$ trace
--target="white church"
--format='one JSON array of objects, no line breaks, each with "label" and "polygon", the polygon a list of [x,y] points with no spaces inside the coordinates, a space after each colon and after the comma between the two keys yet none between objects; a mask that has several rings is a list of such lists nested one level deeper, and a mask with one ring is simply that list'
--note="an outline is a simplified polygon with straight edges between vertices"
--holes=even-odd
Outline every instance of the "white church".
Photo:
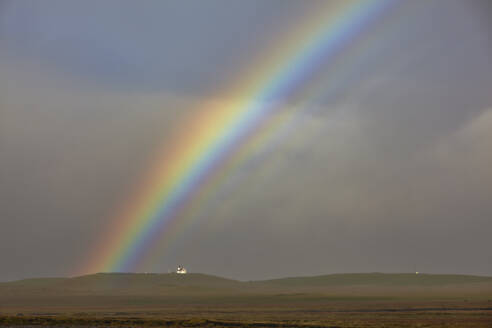
[{"label": "white church", "polygon": [[187,272],[187,271],[183,266],[179,265],[176,272],[178,274],[186,274]]}]

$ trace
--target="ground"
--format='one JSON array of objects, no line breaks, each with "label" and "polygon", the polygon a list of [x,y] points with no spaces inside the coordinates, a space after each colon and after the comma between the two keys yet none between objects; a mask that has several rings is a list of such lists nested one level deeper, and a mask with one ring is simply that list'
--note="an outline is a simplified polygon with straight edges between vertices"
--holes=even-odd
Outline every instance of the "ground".
[{"label": "ground", "polygon": [[180,327],[413,327],[492,327],[492,285],[489,278],[462,276],[424,276],[417,278],[407,275],[348,275],[287,279],[258,282],[241,282],[203,275],[111,275],[94,275],[71,279],[31,280],[0,285],[0,326],[96,327],[102,326],[123,327],[157,326]]}]

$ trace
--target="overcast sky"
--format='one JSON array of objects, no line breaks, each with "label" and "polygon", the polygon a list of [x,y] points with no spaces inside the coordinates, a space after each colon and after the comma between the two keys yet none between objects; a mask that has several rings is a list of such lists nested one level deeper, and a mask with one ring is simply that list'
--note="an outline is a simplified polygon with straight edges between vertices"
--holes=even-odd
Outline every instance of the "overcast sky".
[{"label": "overcast sky", "polygon": [[[166,272],[181,263],[191,271],[244,279],[350,272],[407,272],[458,273],[492,275],[492,38],[492,7],[488,0],[409,1],[364,32],[368,39],[358,39],[341,54],[343,61],[321,63],[313,97],[288,102],[278,112],[296,116],[293,125],[279,130],[276,136],[229,177],[193,225],[145,271]],[[303,24],[320,2],[272,0],[264,1],[0,1],[0,281],[29,277],[70,275],[87,257],[119,206],[131,194],[171,130],[177,128],[205,102],[221,100],[224,85],[241,79],[237,76],[297,24]]]}]

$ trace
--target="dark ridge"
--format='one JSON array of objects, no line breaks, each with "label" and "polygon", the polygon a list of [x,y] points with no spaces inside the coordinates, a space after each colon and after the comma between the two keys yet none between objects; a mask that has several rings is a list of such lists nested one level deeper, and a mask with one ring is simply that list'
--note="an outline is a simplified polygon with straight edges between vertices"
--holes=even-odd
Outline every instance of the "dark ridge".
[{"label": "dark ridge", "polygon": [[443,274],[426,274],[404,273],[395,274],[379,273],[350,273],[346,274],[335,274],[305,277],[294,277],[257,281],[257,283],[262,283],[285,286],[296,286],[337,285],[341,286],[348,285],[390,285],[409,286],[416,285],[431,286],[477,283],[483,283],[492,282],[492,277],[467,275]]},{"label": "dark ridge", "polygon": [[203,295],[228,293],[232,294],[240,292],[249,293],[266,293],[274,295],[292,295],[296,293],[307,293],[328,292],[334,288],[375,288],[447,288],[447,286],[466,286],[475,288],[480,284],[492,285],[492,277],[487,277],[464,275],[416,274],[403,273],[399,274],[369,273],[343,274],[336,274],[308,277],[296,277],[259,281],[243,282],[211,275],[196,273],[182,274],[170,273],[161,274],[155,273],[99,273],[69,278],[48,278],[28,279],[4,283],[0,283],[0,294],[9,295],[62,295],[67,294],[86,295],[90,294],[105,295],[180,295],[199,294]]}]

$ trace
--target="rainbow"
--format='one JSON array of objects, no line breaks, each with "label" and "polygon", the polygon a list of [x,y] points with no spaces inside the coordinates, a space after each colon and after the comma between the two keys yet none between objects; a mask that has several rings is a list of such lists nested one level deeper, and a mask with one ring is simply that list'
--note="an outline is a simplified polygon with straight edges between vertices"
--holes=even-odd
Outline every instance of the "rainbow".
[{"label": "rainbow", "polygon": [[278,42],[262,56],[256,59],[252,69],[239,72],[240,79],[228,90],[219,90],[221,94],[231,94],[235,96],[221,101],[211,101],[195,112],[170,139],[159,152],[139,188],[118,212],[104,233],[101,241],[89,256],[89,260],[77,273],[135,271],[158,241],[168,246],[179,236],[178,229],[184,230],[185,222],[190,222],[203,203],[208,199],[235,168],[248,158],[248,154],[261,145],[285,123],[283,119],[279,119],[275,114],[288,97],[302,89],[315,74],[317,69],[328,62],[391,7],[395,0],[381,0],[353,1],[343,0],[338,2],[327,1],[324,8],[317,10],[287,33],[284,42]]}]

